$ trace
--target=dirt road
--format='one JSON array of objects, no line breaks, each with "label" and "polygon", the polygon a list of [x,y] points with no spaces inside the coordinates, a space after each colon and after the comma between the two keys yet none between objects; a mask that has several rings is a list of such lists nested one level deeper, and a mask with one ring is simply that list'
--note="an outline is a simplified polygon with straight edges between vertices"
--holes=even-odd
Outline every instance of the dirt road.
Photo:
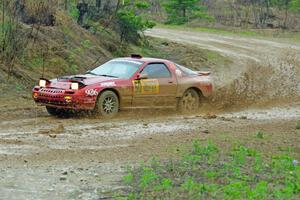
[{"label": "dirt road", "polygon": [[[69,119],[59,119],[48,116],[44,109],[35,106],[30,99],[17,106],[17,101],[1,102],[0,111],[0,199],[91,199],[112,198],[112,191],[122,188],[121,177],[125,172],[126,165],[138,163],[143,160],[149,160],[153,155],[164,158],[175,157],[183,153],[193,140],[198,139],[202,141],[212,140],[226,149],[233,143],[241,143],[259,150],[274,153],[293,150],[294,157],[300,160],[300,132],[294,128],[300,117],[300,102],[298,96],[300,90],[299,61],[299,46],[284,43],[245,38],[236,38],[211,34],[195,33],[161,29],[155,29],[146,33],[155,36],[193,44],[201,47],[218,51],[227,56],[233,57],[235,61],[234,65],[228,69],[213,69],[218,91],[222,94],[216,94],[213,100],[219,103],[221,96],[225,104],[236,103],[238,99],[243,99],[245,108],[226,110],[206,110],[195,114],[184,116],[178,115],[174,112],[164,111],[145,113],[121,113],[117,119],[107,120],[97,117],[77,117]],[[273,99],[288,98],[291,99],[274,107]],[[252,100],[255,95],[256,99],[262,99],[266,104],[252,105]],[[264,132],[264,139],[257,139],[256,134],[259,131]],[[262,96],[255,92],[254,88],[258,88]],[[247,91],[246,96],[243,92]]]},{"label": "dirt road", "polygon": [[300,97],[300,44],[294,44],[276,40],[276,41],[246,37],[232,36],[224,36],[210,33],[194,32],[157,28],[148,31],[146,34],[150,36],[157,37],[183,43],[191,44],[201,48],[216,51],[223,55],[231,58],[235,63],[226,69],[212,69],[215,78],[215,82],[218,89],[215,97],[217,101],[222,101],[225,106],[236,104],[244,104],[248,105],[252,103],[258,103],[282,100],[284,102],[288,101],[290,102],[299,101]]}]

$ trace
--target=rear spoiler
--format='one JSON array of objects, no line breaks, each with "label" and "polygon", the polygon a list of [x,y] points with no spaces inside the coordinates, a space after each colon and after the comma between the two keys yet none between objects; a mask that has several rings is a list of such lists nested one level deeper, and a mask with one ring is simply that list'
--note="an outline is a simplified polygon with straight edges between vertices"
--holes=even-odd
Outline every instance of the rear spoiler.
[{"label": "rear spoiler", "polygon": [[197,72],[199,76],[207,76],[211,75],[211,72],[209,71],[196,71],[196,74]]}]

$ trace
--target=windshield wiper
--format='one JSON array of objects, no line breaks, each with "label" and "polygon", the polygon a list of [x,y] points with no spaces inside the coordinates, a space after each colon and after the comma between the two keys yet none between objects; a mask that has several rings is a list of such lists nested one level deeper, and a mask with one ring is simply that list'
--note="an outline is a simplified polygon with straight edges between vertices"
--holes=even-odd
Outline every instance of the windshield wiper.
[{"label": "windshield wiper", "polygon": [[99,76],[99,75],[90,71],[89,71],[85,73],[88,74]]},{"label": "windshield wiper", "polygon": [[119,77],[111,75],[103,74],[102,74],[98,76],[110,77],[115,78],[119,78]]}]

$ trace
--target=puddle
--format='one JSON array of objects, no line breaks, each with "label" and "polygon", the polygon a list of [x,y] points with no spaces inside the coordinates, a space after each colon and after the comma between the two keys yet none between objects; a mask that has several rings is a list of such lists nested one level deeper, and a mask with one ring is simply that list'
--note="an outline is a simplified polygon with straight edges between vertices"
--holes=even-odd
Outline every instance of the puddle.
[{"label": "puddle", "polygon": [[296,107],[278,107],[267,109],[253,109],[237,112],[232,113],[228,113],[221,116],[227,117],[240,118],[246,117],[247,119],[260,120],[272,120],[276,119],[281,120],[279,119],[285,120],[300,119],[300,107],[298,106]]},{"label": "puddle", "polygon": [[66,167],[66,165],[60,166],[51,166],[46,169],[38,167],[34,168],[22,167],[18,168],[1,170],[0,181],[0,199],[21,200],[19,199],[33,200],[40,199],[47,200],[57,199],[55,200],[80,199],[100,199],[107,196],[106,192],[111,191],[119,187],[120,178],[124,173],[124,169],[120,163],[105,163],[101,164],[89,165],[83,167],[79,165],[79,166],[70,165]]},{"label": "puddle", "polygon": [[29,154],[38,153],[40,150],[41,149],[35,146],[27,145],[23,145],[5,144],[0,144],[0,154],[13,155],[27,155]]}]

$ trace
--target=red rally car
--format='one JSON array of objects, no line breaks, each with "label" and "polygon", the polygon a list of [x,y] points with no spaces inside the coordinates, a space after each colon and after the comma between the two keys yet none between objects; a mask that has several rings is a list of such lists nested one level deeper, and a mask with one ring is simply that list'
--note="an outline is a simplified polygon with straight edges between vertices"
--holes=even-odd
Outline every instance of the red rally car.
[{"label": "red rally car", "polygon": [[196,72],[170,61],[161,59],[151,58],[144,58],[138,55],[132,55],[131,57],[114,59],[90,71],[85,74],[61,77],[56,79],[48,80],[43,78],[39,80],[38,85],[33,88],[32,92],[34,101],[38,104],[46,107],[49,114],[54,115],[59,115],[65,112],[75,110],[92,110],[104,116],[113,116],[121,110],[129,108],[176,108],[184,112],[193,111],[199,107],[202,98],[206,97],[212,93],[213,87],[212,80],[209,72]]}]

